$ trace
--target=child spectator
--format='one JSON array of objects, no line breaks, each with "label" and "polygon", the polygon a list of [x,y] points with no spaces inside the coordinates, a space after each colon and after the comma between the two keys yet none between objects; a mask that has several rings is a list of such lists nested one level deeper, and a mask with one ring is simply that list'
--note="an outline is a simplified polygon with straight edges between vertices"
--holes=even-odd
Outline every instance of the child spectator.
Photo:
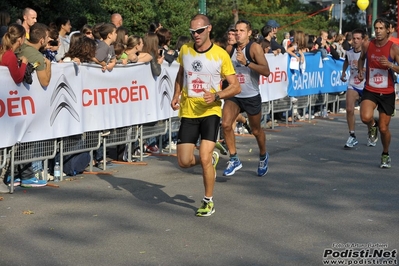
[{"label": "child spectator", "polygon": [[64,59],[64,62],[67,62],[74,61],[78,63],[80,62],[84,63],[88,63],[92,62],[95,57],[96,47],[96,42],[92,39],[83,35],[83,34],[74,34],[73,36],[77,35],[78,36],[80,35],[80,38],[76,40],[73,39],[75,38],[71,38],[71,46]]},{"label": "child spectator", "polygon": [[116,64],[116,60],[114,48],[112,45],[116,40],[116,28],[114,24],[110,23],[106,23],[100,25],[94,29],[93,35],[96,36],[97,33],[101,39],[98,43],[95,56],[95,62],[101,65],[104,72],[106,70],[111,71]]},{"label": "child spectator", "polygon": [[16,84],[20,83],[23,81],[26,68],[28,61],[26,57],[22,56],[20,58],[22,62],[19,68],[18,59],[14,53],[25,41],[25,36],[26,32],[23,26],[18,24],[11,24],[8,28],[2,39],[2,44],[0,47],[0,65],[8,67],[10,74]]},{"label": "child spectator", "polygon": [[115,54],[117,61],[118,64],[121,64],[126,65],[128,62],[128,56],[125,52],[125,47],[126,47],[123,43],[117,42],[114,45]]}]

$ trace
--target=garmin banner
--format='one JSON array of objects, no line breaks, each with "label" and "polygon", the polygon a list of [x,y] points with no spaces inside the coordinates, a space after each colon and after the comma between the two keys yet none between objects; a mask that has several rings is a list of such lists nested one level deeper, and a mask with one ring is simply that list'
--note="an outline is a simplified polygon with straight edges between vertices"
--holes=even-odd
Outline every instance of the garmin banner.
[{"label": "garmin banner", "polygon": [[[336,60],[331,57],[327,57],[324,61],[322,58],[321,53],[305,53],[305,69],[291,69],[289,66],[288,74],[289,80],[288,91],[288,95],[292,97],[312,95],[322,93],[333,93],[346,91],[347,87],[347,82],[342,82],[340,79],[342,72],[343,60]],[[350,75],[348,71],[346,75]]]}]

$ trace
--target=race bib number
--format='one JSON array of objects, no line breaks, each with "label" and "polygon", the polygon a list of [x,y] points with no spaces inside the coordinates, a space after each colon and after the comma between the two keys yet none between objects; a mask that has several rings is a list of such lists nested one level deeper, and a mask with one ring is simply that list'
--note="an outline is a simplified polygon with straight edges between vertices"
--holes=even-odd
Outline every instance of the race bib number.
[{"label": "race bib number", "polygon": [[193,72],[189,72],[187,76],[188,97],[194,98],[203,97],[204,91],[204,89],[208,91],[210,90],[210,88],[211,76],[206,74],[200,74]]},{"label": "race bib number", "polygon": [[247,74],[237,73],[236,75],[238,80],[240,84],[245,84],[248,79],[249,81],[250,76]]},{"label": "race bib number", "polygon": [[387,88],[388,86],[388,70],[378,69],[374,68],[370,68],[368,77],[369,85],[375,88]]}]

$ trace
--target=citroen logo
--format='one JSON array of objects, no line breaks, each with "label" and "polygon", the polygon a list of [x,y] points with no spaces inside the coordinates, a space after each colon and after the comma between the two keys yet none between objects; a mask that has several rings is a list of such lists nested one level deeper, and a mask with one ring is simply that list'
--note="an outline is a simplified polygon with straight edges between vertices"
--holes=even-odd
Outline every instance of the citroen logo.
[{"label": "citroen logo", "polygon": [[[167,105],[166,108],[167,108],[171,107],[169,106],[171,102],[171,96],[173,93],[174,88],[170,77],[168,72],[164,67],[162,72],[161,77],[158,82],[158,92],[161,97],[160,102],[160,106],[161,110],[164,109],[165,104]],[[164,101],[166,97],[167,101]]]},{"label": "citroen logo", "polygon": [[52,93],[50,101],[50,107],[54,105],[50,118],[50,125],[52,126],[55,120],[62,109],[66,109],[76,121],[80,122],[80,118],[77,112],[73,107],[73,102],[77,104],[77,99],[76,95],[71,88],[64,74],[62,74],[59,78],[56,84],[58,84]]}]

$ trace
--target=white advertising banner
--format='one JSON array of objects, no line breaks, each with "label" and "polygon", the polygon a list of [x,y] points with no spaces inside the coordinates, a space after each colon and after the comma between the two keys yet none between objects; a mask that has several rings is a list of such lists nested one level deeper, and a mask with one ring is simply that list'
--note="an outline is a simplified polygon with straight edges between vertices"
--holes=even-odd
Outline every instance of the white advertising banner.
[{"label": "white advertising banner", "polygon": [[89,64],[78,66],[72,63],[65,63],[61,64],[52,64],[52,75],[50,85],[45,88],[41,87],[37,79],[37,74],[33,73],[33,81],[32,85],[24,83],[15,84],[6,67],[0,67],[0,74],[2,85],[0,92],[0,127],[2,131],[0,141],[0,148],[11,146],[18,142],[27,142],[58,138],[93,131],[134,125],[166,119],[177,114],[170,107],[170,100],[173,95],[174,83],[178,68],[177,62],[171,65],[164,64],[161,76],[156,79],[152,76],[149,64],[139,64],[115,67],[111,72],[102,72],[98,66]]},{"label": "white advertising banner", "polygon": [[287,90],[289,82],[288,81],[288,75],[287,71],[288,67],[288,55],[286,52],[283,56],[282,54],[276,56],[272,54],[266,54],[266,58],[268,62],[270,73],[269,77],[261,76],[259,82],[260,90],[262,98],[262,102],[266,102],[283,98],[287,95]]},{"label": "white advertising banner", "polygon": [[[32,85],[24,83],[15,84],[11,77],[7,68],[0,66],[1,89],[0,94],[0,127],[1,131],[0,148],[9,147],[19,142],[27,142],[58,138],[89,132],[140,124],[162,120],[177,116],[178,112],[171,109],[170,103],[173,96],[175,79],[180,65],[174,62],[170,65],[163,63],[161,76],[153,78],[149,64],[134,64],[123,66],[117,66],[110,72],[102,72],[99,66],[94,64],[84,64],[79,66],[73,63],[52,64],[52,73],[50,85],[45,88],[41,87],[37,79],[37,74],[33,73],[33,81]],[[288,80],[287,69],[287,55],[266,55],[271,73],[269,77],[261,76],[259,82],[263,102],[279,99],[287,95]]]}]

